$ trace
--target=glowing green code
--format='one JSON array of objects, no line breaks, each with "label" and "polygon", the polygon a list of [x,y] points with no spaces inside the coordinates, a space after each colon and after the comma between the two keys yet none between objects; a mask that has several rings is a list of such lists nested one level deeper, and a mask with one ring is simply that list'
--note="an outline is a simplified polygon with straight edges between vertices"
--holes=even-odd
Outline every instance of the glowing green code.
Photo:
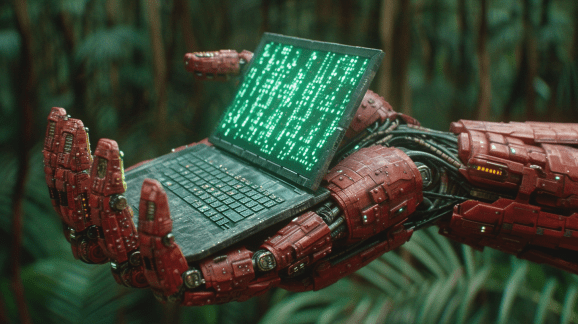
[{"label": "glowing green code", "polygon": [[223,139],[302,175],[307,176],[315,172],[324,161],[319,160],[333,144],[327,141],[332,137],[351,98],[352,94],[362,77],[369,59],[362,57],[307,49],[290,45],[269,42],[264,46],[262,55],[255,57],[250,70],[246,75],[236,96],[223,117],[217,131]]}]

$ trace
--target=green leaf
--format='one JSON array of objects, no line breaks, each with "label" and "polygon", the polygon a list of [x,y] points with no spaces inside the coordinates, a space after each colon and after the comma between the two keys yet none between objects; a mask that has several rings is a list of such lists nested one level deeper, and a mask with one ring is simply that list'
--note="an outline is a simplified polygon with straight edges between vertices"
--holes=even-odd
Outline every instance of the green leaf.
[{"label": "green leaf", "polygon": [[556,279],[552,278],[551,277],[545,285],[541,294],[540,301],[536,310],[536,314],[534,318],[534,324],[544,323],[545,321],[548,310],[548,306],[550,305],[554,290],[557,284]]},{"label": "green leaf", "polygon": [[561,323],[570,323],[570,321],[575,322],[577,319],[573,311],[576,305],[576,299],[578,296],[578,285],[574,285],[567,291],[561,316]]},{"label": "green leaf", "polygon": [[528,267],[527,261],[520,261],[517,259],[512,259],[515,261],[513,263],[515,267],[513,272],[507,282],[505,292],[502,298],[498,318],[498,323],[502,324],[507,323],[510,317],[510,312],[511,310],[520,287],[523,283]]}]

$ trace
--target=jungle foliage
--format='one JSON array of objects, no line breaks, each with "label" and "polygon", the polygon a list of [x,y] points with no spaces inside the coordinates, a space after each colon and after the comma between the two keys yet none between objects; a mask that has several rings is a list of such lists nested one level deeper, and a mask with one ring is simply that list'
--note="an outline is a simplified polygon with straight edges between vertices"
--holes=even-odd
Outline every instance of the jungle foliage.
[{"label": "jungle foliage", "polygon": [[0,216],[0,235],[4,238],[0,247],[0,322],[85,323],[253,323],[329,323],[420,322],[435,323],[524,323],[577,322],[578,277],[544,266],[533,264],[487,249],[482,253],[448,241],[431,228],[415,234],[410,242],[394,252],[388,253],[357,273],[320,292],[293,294],[280,290],[245,302],[197,308],[184,308],[156,303],[150,291],[126,289],[115,284],[107,266],[89,266],[73,260],[45,188],[41,151],[46,119],[51,106],[63,107],[90,128],[92,146],[101,137],[116,139],[126,156],[126,166],[168,152],[171,148],[204,139],[231,98],[235,84],[196,83],[182,66],[183,53],[227,48],[254,50],[263,31],[383,49],[387,56],[371,88],[386,98],[396,110],[415,116],[425,126],[445,131],[451,121],[463,118],[498,121],[519,120],[578,122],[578,2],[571,0],[318,0],[314,1],[280,0],[197,0],[13,0],[0,3]]}]

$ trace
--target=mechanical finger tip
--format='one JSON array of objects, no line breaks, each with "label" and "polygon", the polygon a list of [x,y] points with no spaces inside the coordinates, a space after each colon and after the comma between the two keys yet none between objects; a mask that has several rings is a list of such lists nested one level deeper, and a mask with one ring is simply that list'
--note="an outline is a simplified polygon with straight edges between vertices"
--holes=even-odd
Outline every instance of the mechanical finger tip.
[{"label": "mechanical finger tip", "polygon": [[92,165],[91,176],[93,183],[93,191],[107,195],[124,193],[126,190],[126,184],[124,176],[123,156],[121,152],[119,151],[117,142],[109,139],[100,139],[94,153],[95,159]]},{"label": "mechanical finger tip", "polygon": [[170,218],[170,213],[168,203],[168,199],[166,194],[157,180],[151,179],[145,179],[142,186],[139,208],[139,232],[143,232],[150,235],[157,236],[164,236],[172,230],[172,222]]},{"label": "mechanical finger tip", "polygon": [[109,158],[111,154],[112,155],[117,155],[120,157],[119,147],[117,142],[113,140],[104,138],[103,138],[98,141],[97,146],[95,151],[95,155],[100,157]]},{"label": "mechanical finger tip", "polygon": [[[152,201],[156,203],[159,202],[158,199],[159,194],[164,194],[164,190],[163,190],[161,185],[157,180],[148,178],[143,181],[143,183],[141,191],[141,201],[143,200],[148,201]],[[165,197],[166,199],[166,195],[165,193]]]},{"label": "mechanical finger tip", "polygon": [[195,57],[194,53],[186,53],[183,58],[183,62],[185,66],[186,70],[190,71],[188,72],[193,72],[194,70],[193,66],[194,67],[195,66],[194,61],[195,63]]},{"label": "mechanical finger tip", "polygon": [[49,120],[53,120],[55,118],[60,118],[68,115],[65,109],[64,108],[56,107],[52,107],[49,116]]}]

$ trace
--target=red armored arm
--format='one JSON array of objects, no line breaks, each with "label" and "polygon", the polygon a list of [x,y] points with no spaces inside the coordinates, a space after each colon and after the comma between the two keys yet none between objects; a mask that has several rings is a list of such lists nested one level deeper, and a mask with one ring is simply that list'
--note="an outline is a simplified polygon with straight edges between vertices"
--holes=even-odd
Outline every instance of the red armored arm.
[{"label": "red armored arm", "polygon": [[546,263],[578,274],[578,262],[575,257],[578,246],[578,159],[578,150],[568,145],[578,143],[578,124],[530,123],[498,123],[461,121],[452,124],[451,131],[459,135],[459,157],[464,164],[459,171],[469,182],[478,187],[491,190],[492,195],[473,193],[479,200],[470,200],[456,206],[450,219],[441,223],[441,234],[481,250],[487,246],[539,263]]}]

